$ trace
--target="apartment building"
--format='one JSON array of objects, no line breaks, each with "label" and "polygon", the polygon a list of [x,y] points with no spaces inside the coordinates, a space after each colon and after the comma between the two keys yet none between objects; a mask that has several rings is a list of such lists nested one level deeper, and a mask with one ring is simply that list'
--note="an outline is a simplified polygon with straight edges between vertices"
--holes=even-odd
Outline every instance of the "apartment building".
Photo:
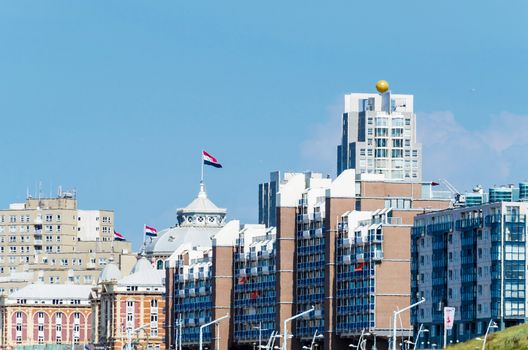
[{"label": "apartment building", "polygon": [[276,304],[275,253],[275,228],[267,228],[263,225],[244,225],[239,233],[234,252],[234,280],[233,317],[233,343],[238,346],[264,345],[273,331],[277,329],[275,317]]},{"label": "apartment building", "polygon": [[364,173],[371,174],[384,174],[387,180],[404,180],[421,181],[422,176],[421,167],[422,148],[416,137],[416,116],[414,112],[414,100],[413,95],[392,94],[388,87],[388,83],[381,81],[376,86],[379,94],[365,93],[354,93],[345,95],[344,102],[345,108],[342,118],[342,134],[341,143],[337,149],[337,158],[338,174],[347,169],[355,169],[358,174]]},{"label": "apartment building", "polygon": [[258,199],[259,209],[259,216],[258,223],[266,225],[266,227],[277,227],[277,196],[279,192],[283,193],[286,189],[293,190],[303,190],[312,187],[319,187],[318,183],[324,184],[325,183],[331,182],[330,176],[310,171],[304,172],[286,172],[274,171],[269,174],[269,181],[259,184],[259,195]]},{"label": "apartment building", "polygon": [[197,348],[199,343],[200,327],[227,314],[230,318],[218,324],[203,328],[202,341],[210,349],[228,349],[233,342],[232,333],[234,278],[233,268],[234,260],[234,249],[236,241],[242,228],[239,221],[231,220],[210,237],[209,243],[202,245],[197,245],[190,242],[180,245],[165,262],[166,277],[165,282],[167,290],[166,295],[166,309],[167,325],[166,348],[175,347],[177,342],[185,348]]},{"label": "apartment building", "polygon": [[0,291],[10,293],[32,282],[38,281],[42,283],[53,284],[69,283],[80,284],[91,284],[95,282],[100,271],[111,256],[115,257],[124,269],[130,270],[133,259],[131,252],[131,243],[124,241],[114,241],[114,213],[110,210],[82,210],[77,208],[77,200],[73,194],[61,192],[56,198],[42,198],[36,199],[28,197],[24,203],[11,204],[8,209],[0,210]]},{"label": "apartment building", "polygon": [[164,349],[165,333],[165,285],[163,280],[165,276],[164,271],[156,270],[144,256],[140,256],[129,275],[123,275],[116,264],[111,261],[100,273],[98,285],[94,287],[90,298],[93,315],[90,326],[93,331],[91,342],[96,348],[122,350],[126,345],[130,336],[132,347],[152,350]]},{"label": "apartment building", "polygon": [[452,330],[448,331],[447,338],[448,343],[466,340],[485,333],[488,323],[493,319],[502,328],[525,322],[526,316],[526,216],[528,209],[528,192],[525,182],[518,187],[506,186],[491,189],[480,198],[489,198],[489,201],[418,215],[415,219],[412,236],[412,297],[413,303],[422,297],[427,300],[412,312],[412,321],[415,333],[422,324],[429,332],[423,334],[422,340],[426,346],[430,344],[443,344],[443,307],[455,307],[455,322]]},{"label": "apartment building", "polygon": [[84,343],[89,343],[91,335],[91,315],[90,298],[91,286],[85,285],[51,284],[35,283],[26,286],[8,296],[0,296],[0,349],[22,349],[26,347],[35,345],[53,347],[58,349],[62,347],[72,349],[72,347],[82,349]]}]

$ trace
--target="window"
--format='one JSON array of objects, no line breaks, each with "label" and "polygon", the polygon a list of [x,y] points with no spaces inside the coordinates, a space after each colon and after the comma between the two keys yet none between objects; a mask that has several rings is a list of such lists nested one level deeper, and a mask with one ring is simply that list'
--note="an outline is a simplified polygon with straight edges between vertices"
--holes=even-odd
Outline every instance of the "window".
[{"label": "window", "polygon": [[52,222],[52,216],[51,214],[47,214],[45,217],[45,221],[48,222]]}]

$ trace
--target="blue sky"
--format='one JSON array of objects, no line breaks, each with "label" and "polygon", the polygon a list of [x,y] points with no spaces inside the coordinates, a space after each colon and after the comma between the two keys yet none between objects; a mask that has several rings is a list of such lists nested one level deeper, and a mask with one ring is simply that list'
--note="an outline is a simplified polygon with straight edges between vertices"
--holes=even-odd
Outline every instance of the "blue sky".
[{"label": "blue sky", "polygon": [[77,189],[81,208],[110,208],[116,211],[116,228],[137,244],[143,223],[161,228],[174,224],[176,208],[186,205],[197,193],[200,169],[200,151],[203,147],[222,161],[224,170],[206,169],[207,190],[214,202],[229,209],[229,216],[247,222],[256,222],[257,186],[273,170],[318,170],[333,174],[343,93],[371,91],[377,79],[387,79],[395,93],[414,93],[420,136],[424,145],[424,173],[426,178],[447,178],[462,191],[477,183],[487,185],[515,182],[527,178],[528,110],[525,91],[528,74],[528,32],[524,26],[527,2],[393,1],[278,2],[68,1],[4,1],[0,13],[0,111],[2,143],[0,206],[24,199],[28,185],[32,191],[41,180],[44,194],[59,184]]}]

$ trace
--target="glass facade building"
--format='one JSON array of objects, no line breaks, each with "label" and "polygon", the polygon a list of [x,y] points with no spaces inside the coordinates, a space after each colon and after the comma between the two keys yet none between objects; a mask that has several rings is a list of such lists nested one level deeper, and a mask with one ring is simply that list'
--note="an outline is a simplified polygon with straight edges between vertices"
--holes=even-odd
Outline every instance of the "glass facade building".
[{"label": "glass facade building", "polygon": [[296,292],[295,312],[299,313],[309,309],[314,305],[315,311],[295,322],[295,333],[298,338],[311,339],[316,331],[322,333],[324,329],[325,265],[325,254],[326,244],[324,232],[325,206],[324,189],[310,189],[304,193],[299,202],[298,212],[296,220]]},{"label": "glass facade building", "polygon": [[[212,251],[210,247],[205,249],[194,249],[184,252],[180,255],[180,259],[176,261],[176,266],[178,270],[174,280],[176,295],[174,306],[176,319],[181,319],[183,323],[181,339],[183,345],[190,344],[197,344],[199,341],[199,326],[207,323],[212,320],[212,285],[211,281],[212,263],[211,264]],[[212,339],[211,327],[205,327],[203,334],[203,339],[204,343],[210,343]]]},{"label": "glass facade building", "polygon": [[528,208],[527,202],[495,202],[444,210],[417,216],[412,232],[411,261],[411,289],[412,303],[424,297],[427,301],[412,311],[412,321],[415,331],[423,324],[430,332],[424,334],[427,342],[441,344],[443,335],[443,308],[447,306],[455,307],[456,313],[453,330],[448,331],[448,342],[464,341],[484,333],[490,319],[495,320],[501,328],[525,322],[526,312],[526,216]]},{"label": "glass facade building", "polygon": [[275,268],[276,270],[275,228],[265,229],[263,225],[246,225],[241,231],[235,247],[234,262],[234,277],[233,320],[234,330],[233,339],[236,344],[258,343],[260,331],[264,343],[273,331],[277,329],[275,322],[276,288]]}]

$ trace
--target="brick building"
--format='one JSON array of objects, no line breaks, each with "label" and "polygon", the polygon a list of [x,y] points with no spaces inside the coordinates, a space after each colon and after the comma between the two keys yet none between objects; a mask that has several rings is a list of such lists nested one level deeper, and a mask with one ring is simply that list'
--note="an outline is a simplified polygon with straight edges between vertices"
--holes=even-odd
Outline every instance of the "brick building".
[{"label": "brick building", "polygon": [[43,345],[52,345],[56,347],[67,346],[70,350],[72,343],[77,344],[81,347],[89,342],[91,335],[91,318],[92,312],[89,298],[92,286],[82,285],[56,284],[51,285],[36,283],[22,288],[8,296],[1,296],[0,301],[0,349],[21,349],[25,346],[38,344]]}]

